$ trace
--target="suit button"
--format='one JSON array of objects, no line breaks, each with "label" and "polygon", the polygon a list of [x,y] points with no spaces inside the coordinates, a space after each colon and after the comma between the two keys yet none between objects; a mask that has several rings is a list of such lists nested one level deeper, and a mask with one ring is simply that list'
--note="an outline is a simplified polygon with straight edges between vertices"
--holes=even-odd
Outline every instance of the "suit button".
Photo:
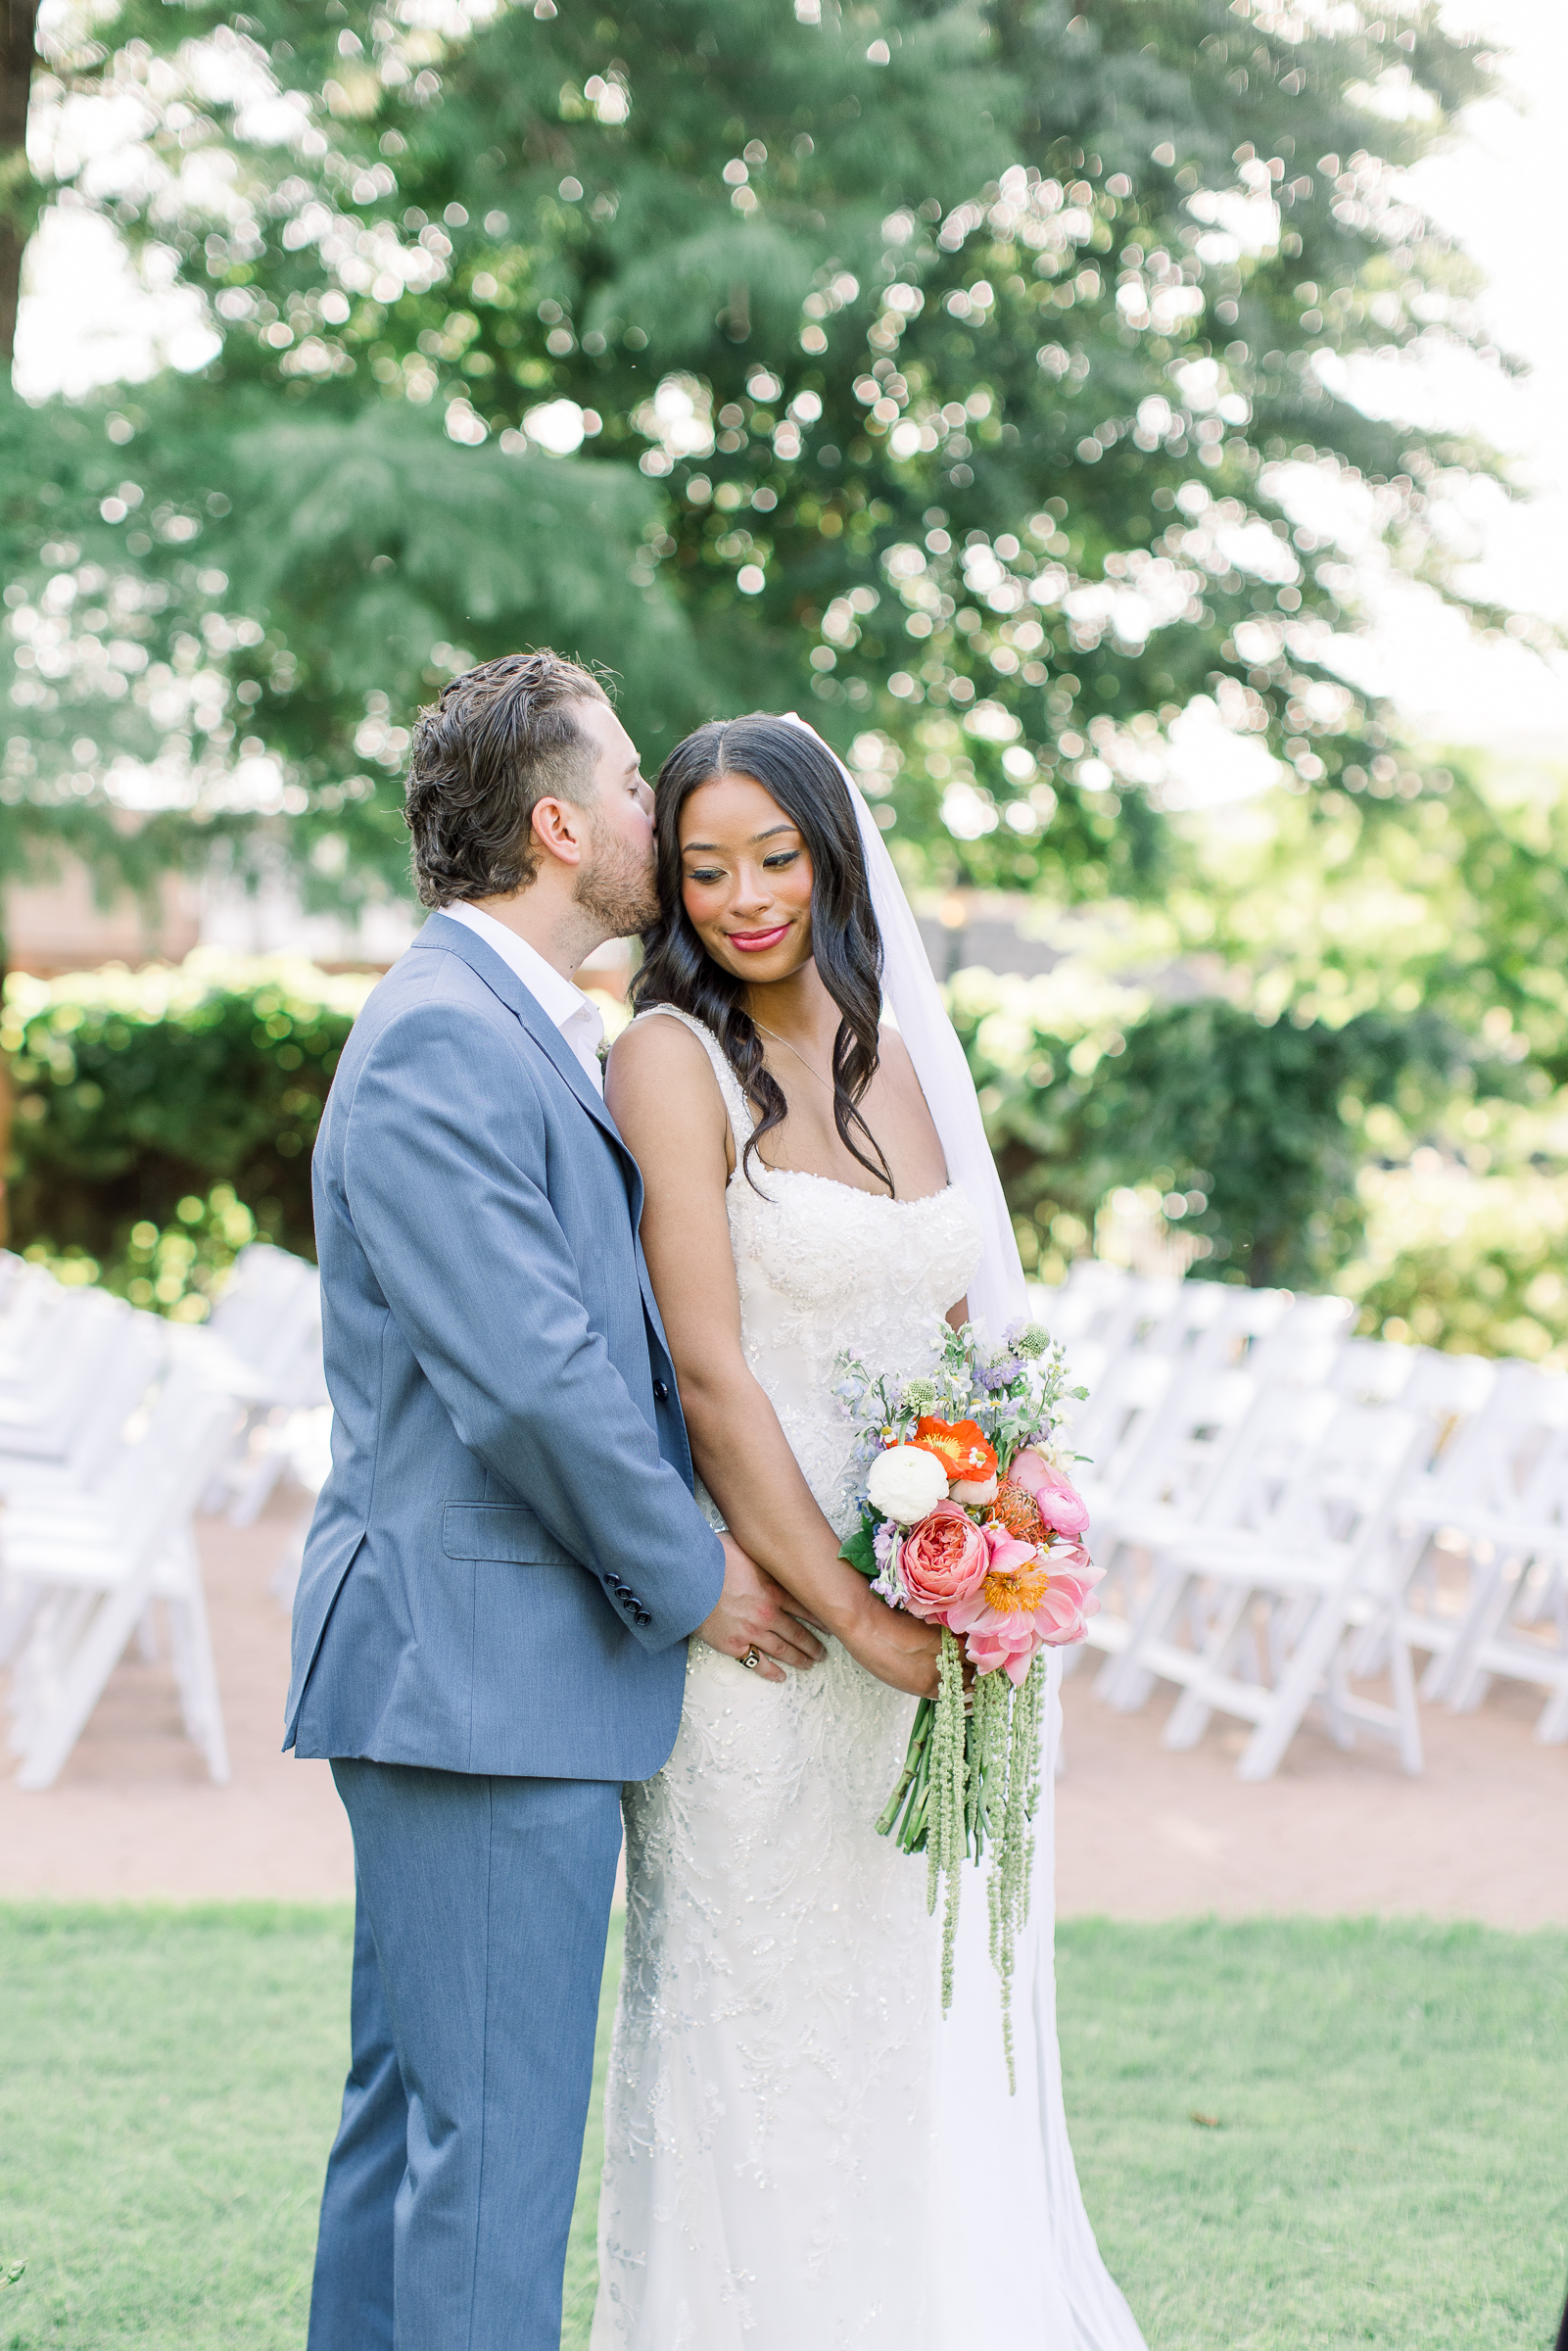
[{"label": "suit button", "polygon": [[669,1389],[667,1384],[661,1380],[654,1380],[653,1392],[657,1401],[662,1404],[669,1401]]},{"label": "suit button", "polygon": [[645,1627],[652,1622],[650,1613],[639,1607],[636,1611],[636,1621],[641,1627]]}]

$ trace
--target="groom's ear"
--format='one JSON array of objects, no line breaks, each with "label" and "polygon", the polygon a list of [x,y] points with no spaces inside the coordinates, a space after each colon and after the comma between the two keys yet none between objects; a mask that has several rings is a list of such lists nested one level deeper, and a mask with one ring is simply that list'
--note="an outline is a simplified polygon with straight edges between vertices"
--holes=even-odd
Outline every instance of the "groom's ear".
[{"label": "groom's ear", "polygon": [[581,864],[588,848],[590,838],[590,820],[584,807],[569,799],[552,795],[537,800],[531,813],[530,825],[533,841],[539,850],[561,865],[575,868]]}]

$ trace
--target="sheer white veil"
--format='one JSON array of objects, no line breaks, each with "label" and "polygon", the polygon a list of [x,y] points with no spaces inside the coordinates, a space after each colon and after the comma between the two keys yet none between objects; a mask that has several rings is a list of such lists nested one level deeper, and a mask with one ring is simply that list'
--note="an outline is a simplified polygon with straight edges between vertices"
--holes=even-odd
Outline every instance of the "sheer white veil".
[{"label": "sheer white veil", "polygon": [[[936,2040],[934,2087],[940,2238],[952,2251],[937,2264],[935,2339],[958,2351],[1145,2351],[1142,2335],[1100,2255],[1079,2189],[1065,2111],[1057,2034],[1054,1966],[1054,1788],[1061,1739],[1061,1651],[1046,1652],[1048,1682],[1041,1799],[1037,1810],[1030,1913],[1018,1955],[1014,1996],[1019,2087],[1011,2095],[1002,2061],[997,1983],[989,1962],[986,1909],[981,1884],[969,1873],[959,1917],[956,2001]],[[867,800],[836,757],[855,807],[884,956],[883,998],[906,1044],[944,1148],[949,1178],[965,1190],[980,1227],[983,1254],[968,1294],[972,1317],[995,1339],[1028,1308],[1021,1260],[971,1076],[891,857]],[[1035,2249],[1032,2279],[995,2272],[974,2252],[1002,2229]],[[796,713],[787,720],[822,741]]]},{"label": "sheer white veil", "polygon": [[883,953],[882,998],[909,1052],[943,1147],[949,1179],[967,1194],[980,1228],[983,1254],[968,1294],[971,1314],[994,1341],[1028,1309],[1024,1279],[1015,1235],[964,1052],[944,1005],[914,916],[871,806],[832,748],[793,711],[784,716],[820,744],[839,768],[855,809]]}]

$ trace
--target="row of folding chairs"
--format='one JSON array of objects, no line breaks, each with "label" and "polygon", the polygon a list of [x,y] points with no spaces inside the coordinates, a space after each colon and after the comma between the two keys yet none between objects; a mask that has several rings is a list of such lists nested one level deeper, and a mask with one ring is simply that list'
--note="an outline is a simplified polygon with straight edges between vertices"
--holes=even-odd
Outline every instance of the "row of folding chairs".
[{"label": "row of folding chairs", "polygon": [[[1109,1571],[1089,1643],[1104,1655],[1095,1688],[1116,1708],[1135,1711],[1162,1681],[1180,1693],[1163,1734],[1172,1749],[1194,1745],[1215,1712],[1252,1724],[1238,1768],[1245,1779],[1269,1777],[1309,1711],[1344,1745],[1362,1732],[1392,1739],[1407,1771],[1421,1769],[1420,1700],[1472,1710],[1497,1676],[1535,1685],[1545,1695],[1536,1736],[1547,1744],[1568,1740],[1568,1381],[1521,1363],[1497,1364],[1350,1336],[1347,1301],[1139,1277],[1091,1261],[1038,1304],[1089,1392],[1072,1424],[1098,1562]],[[1386,1698],[1363,1688],[1383,1676]]]},{"label": "row of folding chairs", "polygon": [[41,1269],[0,1253],[0,1667],[9,1666],[10,1744],[24,1789],[52,1786],[131,1641],[152,1658],[166,1631],[186,1730],[217,1783],[228,1779],[228,1751],[192,1520],[204,1503],[254,1515],[286,1458],[276,1446],[260,1445],[280,1423],[311,1421],[320,1390],[319,1323],[314,1270],[265,1246],[247,1252],[210,1328],[177,1326],[93,1288],[67,1288]]}]

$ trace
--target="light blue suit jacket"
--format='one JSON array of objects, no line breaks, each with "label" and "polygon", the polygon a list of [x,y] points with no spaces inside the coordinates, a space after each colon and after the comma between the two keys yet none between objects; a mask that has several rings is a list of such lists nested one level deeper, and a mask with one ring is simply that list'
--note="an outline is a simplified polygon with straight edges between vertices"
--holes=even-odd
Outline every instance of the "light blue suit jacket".
[{"label": "light blue suit jacket", "polygon": [[680,1721],[688,1636],[713,1608],[723,1584],[722,1546],[692,1502],[690,1459],[668,1352],[639,1243],[641,1178],[601,1099],[555,1028],[505,962],[463,926],[437,914],[371,995],[347,1043],[322,1119],[313,1169],[327,1381],[335,1413],[332,1467],[309,1531],[295,1607],[286,1742],[304,1755],[364,1758],[463,1772],[609,1780],[647,1778],[667,1759]]}]

